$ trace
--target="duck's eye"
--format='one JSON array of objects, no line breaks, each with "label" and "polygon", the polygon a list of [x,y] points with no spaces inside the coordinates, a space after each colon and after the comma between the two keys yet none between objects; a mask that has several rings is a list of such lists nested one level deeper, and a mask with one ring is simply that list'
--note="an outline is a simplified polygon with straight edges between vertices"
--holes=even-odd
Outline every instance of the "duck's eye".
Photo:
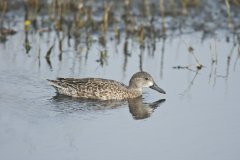
[{"label": "duck's eye", "polygon": [[149,80],[150,79],[146,77],[145,80]]}]

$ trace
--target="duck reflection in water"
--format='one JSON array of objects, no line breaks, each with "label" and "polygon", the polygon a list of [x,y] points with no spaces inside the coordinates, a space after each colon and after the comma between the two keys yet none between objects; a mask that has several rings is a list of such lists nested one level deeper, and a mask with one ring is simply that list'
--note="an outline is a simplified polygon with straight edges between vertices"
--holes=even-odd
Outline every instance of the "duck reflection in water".
[{"label": "duck reflection in water", "polygon": [[144,119],[150,117],[151,115],[155,110],[157,108],[164,102],[165,102],[165,99],[159,99],[159,100],[152,103],[144,103],[142,97],[133,98],[126,101],[113,101],[115,100],[101,101],[95,100],[83,99],[75,98],[63,95],[58,94],[52,98],[52,102],[56,104],[57,106],[56,111],[60,112],[69,113],[74,113],[79,111],[83,112],[94,111],[101,111],[120,108],[126,106],[128,103],[129,110],[132,115],[132,117],[136,120]]},{"label": "duck reflection in water", "polygon": [[133,118],[137,120],[140,119],[144,119],[150,117],[152,113],[153,113],[155,109],[159,107],[161,103],[165,102],[165,99],[159,99],[159,100],[152,103],[144,103],[142,98],[140,97],[136,97],[138,98],[130,99],[128,100],[128,104],[130,113],[132,114]]}]

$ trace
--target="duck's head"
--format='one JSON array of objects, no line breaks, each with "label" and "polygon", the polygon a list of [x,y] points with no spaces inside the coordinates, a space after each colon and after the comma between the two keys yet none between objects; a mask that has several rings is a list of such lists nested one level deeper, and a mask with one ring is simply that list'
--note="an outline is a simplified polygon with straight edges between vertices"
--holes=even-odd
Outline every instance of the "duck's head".
[{"label": "duck's head", "polygon": [[136,73],[132,76],[130,80],[129,85],[130,88],[141,89],[145,87],[148,87],[157,91],[160,93],[166,94],[166,92],[157,85],[154,81],[152,77],[149,73],[145,72],[138,72]]}]

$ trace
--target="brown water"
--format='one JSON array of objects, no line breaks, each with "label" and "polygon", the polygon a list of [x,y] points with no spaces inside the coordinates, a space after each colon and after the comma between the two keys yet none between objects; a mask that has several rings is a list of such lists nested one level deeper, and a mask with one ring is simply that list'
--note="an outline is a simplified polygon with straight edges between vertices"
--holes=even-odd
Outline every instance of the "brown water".
[{"label": "brown water", "polygon": [[[56,41],[57,37],[54,31],[39,34],[34,32],[28,34],[31,50],[26,54],[26,35],[22,25],[12,26],[18,31],[15,35],[7,37],[7,41],[0,44],[0,151],[1,159],[9,160],[20,159],[82,159],[86,160],[99,159],[124,159],[128,160],[137,159],[185,159],[237,160],[240,156],[239,150],[240,146],[240,122],[239,91],[240,74],[239,45],[227,30],[217,30],[214,35],[203,40],[203,35],[201,31],[177,36],[170,36],[165,39],[155,39],[156,48],[149,47],[141,48],[138,42],[132,38],[126,39],[123,33],[119,41],[112,39],[112,33],[108,34],[105,49],[95,41],[88,50],[85,44],[79,43],[78,48],[74,48],[75,40],[64,40],[62,44],[62,59],[59,61],[59,45]],[[148,72],[154,77],[157,84],[166,91],[167,95],[162,95],[150,89],[144,90],[143,98],[135,102],[118,102],[110,103],[82,101],[62,96],[56,97],[55,90],[49,85],[45,79],[53,79],[57,77],[99,77],[112,79],[127,83],[131,76],[141,69]],[[50,56],[50,64],[45,58],[46,53],[53,44],[55,44]],[[196,69],[196,61],[194,55],[203,66],[200,70]],[[107,58],[100,59],[101,51],[107,52]],[[92,36],[92,39],[98,41],[98,34]],[[189,46],[194,49],[193,54],[189,53]],[[231,36],[229,41],[225,41],[227,36]],[[180,69],[185,66],[189,66],[189,69]],[[128,46],[126,56],[126,42]]]}]

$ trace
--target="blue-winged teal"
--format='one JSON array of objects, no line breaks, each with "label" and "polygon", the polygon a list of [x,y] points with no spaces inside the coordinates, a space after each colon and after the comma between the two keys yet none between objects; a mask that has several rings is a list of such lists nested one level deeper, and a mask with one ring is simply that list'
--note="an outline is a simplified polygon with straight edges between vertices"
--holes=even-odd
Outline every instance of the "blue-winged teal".
[{"label": "blue-winged teal", "polygon": [[129,86],[127,86],[119,82],[112,80],[96,78],[85,78],[81,79],[67,78],[57,78],[57,80],[48,80],[52,86],[54,86],[59,94],[62,94],[74,97],[103,100],[118,100],[129,99],[138,97],[142,95],[142,88],[145,87],[149,87],[161,93],[165,94],[165,91],[159,87],[157,85],[154,81],[151,75],[146,72],[136,72],[131,78],[129,82]]}]

